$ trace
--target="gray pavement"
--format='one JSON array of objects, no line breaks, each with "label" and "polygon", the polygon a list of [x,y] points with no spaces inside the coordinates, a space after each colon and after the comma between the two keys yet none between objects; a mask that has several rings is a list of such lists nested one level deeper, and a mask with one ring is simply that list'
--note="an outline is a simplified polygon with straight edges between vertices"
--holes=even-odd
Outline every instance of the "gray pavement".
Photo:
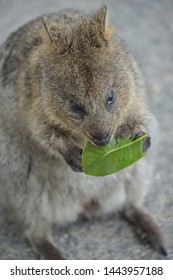
[{"label": "gray pavement", "polygon": [[[169,255],[168,259],[173,259],[173,170],[172,166],[173,162],[173,66],[173,0],[153,0],[149,1],[145,0],[111,0],[105,1],[101,0],[89,1],[31,0],[0,0],[0,44],[4,41],[9,34],[28,21],[44,13],[58,11],[65,8],[72,8],[90,11],[97,9],[103,3],[107,4],[109,14],[110,22],[116,25],[117,32],[126,42],[129,48],[141,66],[145,75],[150,96],[151,106],[160,124],[160,134],[155,136],[161,138],[161,143],[157,157],[157,170],[153,179],[153,188],[146,201],[148,208],[162,228],[165,234]],[[69,259],[164,259],[158,253],[151,250],[149,246],[144,246],[138,242],[130,226],[119,217],[112,216],[108,218],[96,219],[90,222],[82,222],[72,225],[67,229],[61,229],[58,236],[55,228],[55,236],[57,244],[64,254]],[[3,214],[0,217],[0,259],[34,259],[36,257],[27,243],[16,234],[11,233],[11,221],[5,224],[3,222]]]}]

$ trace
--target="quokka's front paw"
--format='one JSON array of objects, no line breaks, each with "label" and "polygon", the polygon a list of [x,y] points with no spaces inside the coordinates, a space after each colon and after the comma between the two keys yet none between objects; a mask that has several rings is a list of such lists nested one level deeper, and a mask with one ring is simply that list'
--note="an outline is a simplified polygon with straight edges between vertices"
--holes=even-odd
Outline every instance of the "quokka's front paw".
[{"label": "quokka's front paw", "polygon": [[[145,137],[142,141],[143,145],[142,143],[142,151],[145,153],[151,145],[150,137],[146,138]],[[133,141],[141,137],[146,134],[147,133],[145,133],[142,131],[140,131],[140,132],[132,134],[133,140]]]},{"label": "quokka's front paw", "polygon": [[81,149],[78,147],[73,147],[73,148],[67,151],[66,154],[63,155],[65,160],[67,163],[72,169],[73,170],[77,172],[82,172],[82,149]]}]

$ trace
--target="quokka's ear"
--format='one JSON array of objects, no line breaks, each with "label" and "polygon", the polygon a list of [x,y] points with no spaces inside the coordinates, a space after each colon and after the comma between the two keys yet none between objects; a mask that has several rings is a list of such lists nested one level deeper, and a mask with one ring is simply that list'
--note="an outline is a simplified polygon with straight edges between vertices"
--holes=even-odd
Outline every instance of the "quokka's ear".
[{"label": "quokka's ear", "polygon": [[100,32],[104,33],[105,31],[106,22],[107,6],[105,5],[103,6],[98,10],[94,13],[93,18],[93,19],[96,23],[98,27]]},{"label": "quokka's ear", "polygon": [[51,20],[50,19],[48,16],[43,16],[42,19],[42,21],[44,25],[46,31],[51,41],[54,42],[56,40],[54,26],[55,28],[55,22]]},{"label": "quokka's ear", "polygon": [[112,37],[114,33],[114,29],[107,26],[107,7],[108,6],[104,5],[91,16],[91,24],[94,24],[96,26],[98,33],[99,37],[103,39],[106,44],[106,46],[108,46]]},{"label": "quokka's ear", "polygon": [[61,23],[58,18],[58,17],[47,16],[43,16],[42,19],[45,29],[50,39],[56,48],[59,53],[63,53],[67,51],[69,48],[71,44],[72,39],[71,38],[69,30],[69,27],[61,21]]}]

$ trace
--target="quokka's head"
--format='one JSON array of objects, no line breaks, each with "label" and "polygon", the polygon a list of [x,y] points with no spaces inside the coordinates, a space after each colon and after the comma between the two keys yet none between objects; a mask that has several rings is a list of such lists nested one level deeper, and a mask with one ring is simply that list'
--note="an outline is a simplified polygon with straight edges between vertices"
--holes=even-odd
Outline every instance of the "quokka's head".
[{"label": "quokka's head", "polygon": [[67,128],[78,132],[95,144],[101,146],[107,144],[113,136],[125,112],[131,98],[131,91],[133,80],[127,65],[128,64],[126,51],[124,51],[120,41],[114,33],[115,32],[106,25],[106,7],[104,6],[92,15],[84,16],[78,16],[73,20],[65,14],[44,17],[43,21],[45,29],[45,36],[47,36],[49,43],[48,52],[43,58],[43,72],[41,84],[41,88],[44,107],[48,117],[55,123],[60,123]]}]

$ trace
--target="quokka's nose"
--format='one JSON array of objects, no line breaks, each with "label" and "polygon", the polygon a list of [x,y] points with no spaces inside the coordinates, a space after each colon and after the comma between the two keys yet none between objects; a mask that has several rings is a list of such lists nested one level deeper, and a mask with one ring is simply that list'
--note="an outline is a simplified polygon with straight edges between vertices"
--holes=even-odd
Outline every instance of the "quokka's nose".
[{"label": "quokka's nose", "polygon": [[107,134],[105,134],[101,136],[94,136],[93,139],[94,144],[98,146],[103,146],[107,145],[110,141],[110,136]]}]

